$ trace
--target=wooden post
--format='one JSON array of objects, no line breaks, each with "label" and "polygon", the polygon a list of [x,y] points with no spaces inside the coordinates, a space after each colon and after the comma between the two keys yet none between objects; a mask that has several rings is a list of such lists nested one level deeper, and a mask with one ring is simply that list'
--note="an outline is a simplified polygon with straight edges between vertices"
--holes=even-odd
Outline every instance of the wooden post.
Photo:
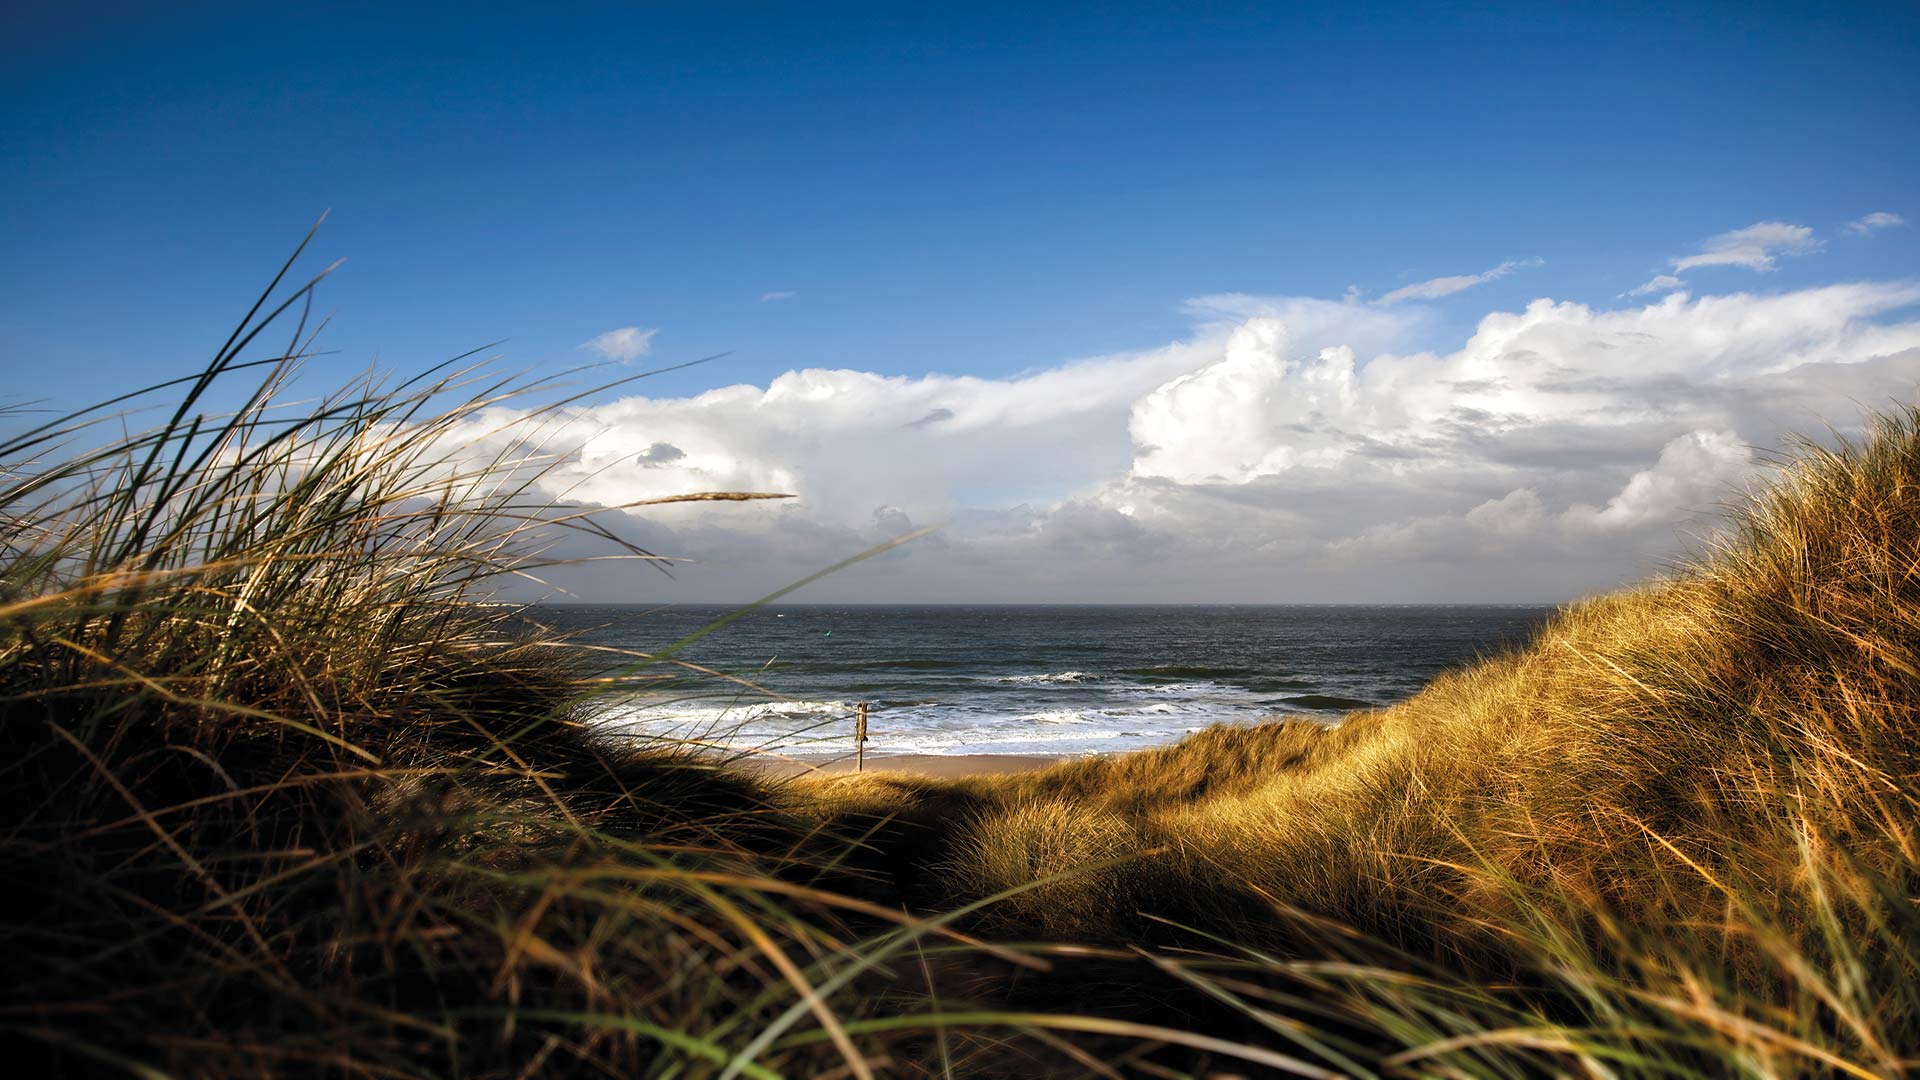
[{"label": "wooden post", "polygon": [[862,702],[857,705],[856,724],[856,771],[864,771],[864,745],[868,738],[868,703]]}]

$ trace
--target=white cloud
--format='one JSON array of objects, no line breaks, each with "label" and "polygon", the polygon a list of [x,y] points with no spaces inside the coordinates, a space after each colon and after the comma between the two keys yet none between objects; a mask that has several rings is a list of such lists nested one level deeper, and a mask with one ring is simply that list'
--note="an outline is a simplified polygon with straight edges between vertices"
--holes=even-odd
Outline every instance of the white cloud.
[{"label": "white cloud", "polygon": [[1819,249],[1812,228],[1778,222],[1761,222],[1747,227],[1716,235],[1704,242],[1699,252],[1670,260],[1676,273],[1707,266],[1735,266],[1760,271],[1775,270],[1778,256],[1804,254]]},{"label": "white cloud", "polygon": [[1920,285],[1841,285],[1776,297],[1738,295],[1692,299],[1678,293],[1649,306],[1602,312],[1580,304],[1536,300],[1522,312],[1489,314],[1462,348],[1449,354],[1378,355],[1362,366],[1348,350],[1333,348],[1302,358],[1275,320],[1251,319],[1228,340],[1220,360],[1161,386],[1137,402],[1130,417],[1137,446],[1133,474],[1191,483],[1244,482],[1292,471],[1379,469],[1410,476],[1482,447],[1490,456],[1511,455],[1532,440],[1593,453],[1622,434],[1681,415],[1718,416],[1720,390],[1814,364],[1836,364],[1920,344],[1920,330],[1908,323],[1889,330],[1868,317],[1920,300]]},{"label": "white cloud", "polygon": [[1285,324],[1289,341],[1298,350],[1315,352],[1326,347],[1345,345],[1364,355],[1407,346],[1432,323],[1432,310],[1415,304],[1388,308],[1363,304],[1351,295],[1338,301],[1308,297],[1222,293],[1189,298],[1180,309],[1195,321],[1196,337],[1217,337],[1223,347],[1234,329],[1253,317],[1277,319]]},{"label": "white cloud", "polygon": [[1665,293],[1685,288],[1684,282],[1674,275],[1661,274],[1621,295],[1622,297]]},{"label": "white cloud", "polygon": [[1461,513],[1429,514],[1367,526],[1354,536],[1335,539],[1328,546],[1328,560],[1336,566],[1351,567],[1436,558],[1465,551],[1485,556],[1497,555],[1553,525],[1553,517],[1538,492],[1529,486],[1486,500]]},{"label": "white cloud", "polygon": [[[698,490],[777,490],[799,496],[781,504],[699,504],[631,514],[626,530],[650,549],[713,563],[680,571],[684,592],[621,564],[592,564],[574,583],[594,596],[747,599],[914,526],[950,521],[947,530],[808,589],[808,598],[843,600],[1553,600],[1659,570],[1682,529],[1702,529],[1721,500],[1760,467],[1753,447],[1778,447],[1785,433],[1852,424],[1863,404],[1915,399],[1920,374],[1920,282],[1842,284],[1775,295],[1684,295],[1610,309],[1545,299],[1483,316],[1470,335],[1438,350],[1418,347],[1439,331],[1422,308],[1228,293],[1189,302],[1197,326],[1186,341],[999,379],[812,369],[685,398],[633,397],[563,413],[545,445],[580,446],[541,481],[548,490],[601,505]],[[500,453],[505,440],[476,421],[474,453]]]},{"label": "white cloud", "polygon": [[1337,539],[1327,547],[1332,562],[1346,567],[1431,559],[1465,552],[1484,557],[1508,555],[1531,546],[1550,544],[1570,553],[1607,541],[1610,534],[1666,528],[1710,512],[1753,475],[1753,452],[1731,431],[1700,430],[1669,440],[1651,466],[1633,474],[1603,508],[1579,502],[1555,513],[1535,487],[1520,487],[1459,513],[1431,514],[1367,527],[1353,537]]},{"label": "white cloud", "polygon": [[[628,397],[607,404],[569,410],[548,435],[545,445],[577,447],[546,484],[586,502],[609,504],[699,490],[783,491],[800,497],[775,512],[826,522],[866,520],[877,505],[896,504],[918,517],[942,517],[975,500],[988,505],[1016,503],[1029,495],[1051,498],[1106,473],[1124,469],[1131,451],[1124,420],[1132,401],[1166,380],[1206,362],[1212,352],[1209,341],[1082,361],[1009,379],[938,375],[910,378],[850,370],[810,369],[786,372],[763,387],[734,384],[687,398]],[[678,520],[704,516],[713,508],[687,507],[663,512]],[[479,422],[496,426],[507,414],[494,410]],[[503,434],[482,445],[491,453],[509,436]],[[663,444],[678,452],[668,460],[657,448]]]},{"label": "white cloud", "polygon": [[1457,293],[1479,284],[1505,276],[1516,269],[1542,265],[1544,260],[1535,258],[1506,261],[1486,271],[1477,274],[1440,277],[1395,289],[1379,297],[1374,303],[1382,305],[1392,305],[1406,300],[1435,299]]},{"label": "white cloud", "polygon": [[1669,259],[1674,274],[1660,274],[1621,295],[1625,297],[1671,292],[1686,287],[1677,274],[1700,267],[1731,266],[1766,272],[1776,269],[1778,257],[1806,254],[1819,249],[1820,245],[1811,228],[1779,222],[1761,222],[1744,228],[1733,230],[1708,238],[1696,253]]},{"label": "white cloud", "polygon": [[1654,465],[1636,473],[1602,509],[1575,504],[1564,516],[1570,525],[1606,530],[1623,530],[1672,522],[1686,514],[1707,512],[1752,471],[1753,452],[1733,431],[1698,430],[1668,441]]},{"label": "white cloud", "polygon": [[1904,218],[1899,214],[1883,211],[1877,211],[1845,224],[1846,230],[1854,235],[1865,236],[1882,229],[1902,226],[1906,223]]},{"label": "white cloud", "polygon": [[777,290],[763,293],[758,300],[763,303],[782,301],[790,299],[798,295],[796,290]]},{"label": "white cloud", "polygon": [[651,343],[658,330],[630,326],[608,331],[582,344],[580,348],[589,350],[611,359],[622,361],[630,361],[646,355],[651,351]]},{"label": "white cloud", "polygon": [[1344,346],[1327,347],[1313,361],[1288,360],[1286,323],[1272,317],[1255,317],[1233,330],[1220,360],[1163,384],[1134,404],[1128,423],[1136,448],[1131,470],[1134,476],[1164,478],[1183,483],[1240,482],[1325,456],[1329,449],[1318,445],[1304,455],[1289,441],[1275,439],[1274,424],[1280,418],[1320,416],[1350,408],[1355,392],[1353,350]]}]

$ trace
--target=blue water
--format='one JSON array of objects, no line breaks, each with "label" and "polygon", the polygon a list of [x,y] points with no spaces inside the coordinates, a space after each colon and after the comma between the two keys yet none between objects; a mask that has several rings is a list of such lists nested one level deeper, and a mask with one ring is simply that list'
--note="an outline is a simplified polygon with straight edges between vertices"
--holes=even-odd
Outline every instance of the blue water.
[{"label": "blue water", "polygon": [[[1442,671],[1522,643],[1553,609],[1498,606],[792,606],[766,607],[688,644],[674,657],[751,683],[753,687],[659,663],[639,669],[640,682],[593,702],[590,716],[612,733],[704,740],[721,746],[799,753],[850,753],[855,703],[871,704],[869,754],[1068,754],[1122,750],[1162,744],[1214,723],[1249,723],[1289,714],[1336,720],[1348,710],[1402,701]],[[728,607],[568,605],[533,608],[532,617],[592,645],[645,652],[661,651],[729,613]]]}]

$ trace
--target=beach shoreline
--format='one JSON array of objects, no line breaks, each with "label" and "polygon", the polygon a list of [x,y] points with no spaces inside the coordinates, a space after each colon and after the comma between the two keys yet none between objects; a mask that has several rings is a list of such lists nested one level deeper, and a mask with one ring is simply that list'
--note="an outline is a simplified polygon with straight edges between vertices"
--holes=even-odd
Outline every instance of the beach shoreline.
[{"label": "beach shoreline", "polygon": [[[862,771],[869,773],[902,773],[941,778],[999,774],[1035,770],[1069,759],[1067,755],[960,754],[952,755],[920,754],[868,754]],[[851,755],[772,755],[740,762],[743,766],[775,777],[788,778],[810,775],[842,775],[856,772],[856,759]]]}]

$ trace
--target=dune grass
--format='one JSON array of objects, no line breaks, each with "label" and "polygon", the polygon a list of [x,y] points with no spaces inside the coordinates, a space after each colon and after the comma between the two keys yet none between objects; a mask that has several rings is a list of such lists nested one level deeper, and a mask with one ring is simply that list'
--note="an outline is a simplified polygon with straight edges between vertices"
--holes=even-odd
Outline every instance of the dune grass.
[{"label": "dune grass", "polygon": [[[270,288],[204,373],[37,426],[16,413],[0,453],[0,675],[0,1034],[28,1074],[460,1076],[587,1075],[871,1075],[902,1036],[847,1030],[875,1008],[853,978],[906,946],[951,932],[825,889],[840,843],[780,809],[768,782],[677,747],[613,750],[573,719],[583,696],[659,678],[644,656],[609,676],[603,650],[588,671],[558,638],[486,599],[502,576],[539,574],[556,539],[579,534],[646,571],[653,559],[583,513],[530,494],[548,456],[539,398],[558,388],[520,385],[459,362],[397,386],[370,381],[303,403],[289,390],[303,350],[307,285],[279,296]],[[509,451],[488,454],[470,438],[504,401],[520,406]],[[286,347],[267,349],[262,334],[278,318]],[[130,419],[151,413],[156,426],[127,435]],[[694,493],[688,498],[752,498],[754,493]]]},{"label": "dune grass", "polygon": [[[1303,721],[1203,732],[1169,748],[1060,764],[1044,771],[946,781],[873,775],[815,782],[822,813],[890,821],[901,887],[924,897],[983,895],[1035,877],[1050,880],[991,909],[996,932],[1118,945],[1233,1015],[1235,1037],[1284,1043],[1337,1071],[1360,1074],[1898,1075],[1920,1066],[1920,919],[1916,917],[1916,784],[1920,774],[1920,410],[1882,416],[1862,445],[1804,446],[1720,543],[1671,580],[1570,606],[1523,649],[1444,676],[1405,704],[1353,714],[1332,729]],[[1148,976],[1028,980],[1028,992],[1096,1007],[1127,1007]]]},{"label": "dune grass", "polygon": [[[1570,606],[1522,649],[1440,678],[1413,700],[1326,726],[1301,720],[1203,732],[1171,747],[1011,774],[940,780],[881,774],[784,781],[689,748],[611,746],[578,720],[586,697],[658,680],[670,661],[636,654],[618,671],[490,598],[504,576],[541,574],[559,537],[583,538],[645,572],[659,561],[586,512],[536,496],[559,387],[517,384],[461,361],[404,384],[365,383],[294,404],[309,285],[263,296],[206,372],[0,438],[0,1032],[31,1075],[664,1076],[1484,1076],[1897,1075],[1920,1066],[1915,790],[1920,758],[1920,412],[1887,415],[1861,445],[1803,449],[1717,548],[1668,581]],[[129,409],[157,401],[156,425],[128,435]],[[507,439],[485,425],[506,401],[519,419]],[[290,320],[277,350],[262,335]]]}]

